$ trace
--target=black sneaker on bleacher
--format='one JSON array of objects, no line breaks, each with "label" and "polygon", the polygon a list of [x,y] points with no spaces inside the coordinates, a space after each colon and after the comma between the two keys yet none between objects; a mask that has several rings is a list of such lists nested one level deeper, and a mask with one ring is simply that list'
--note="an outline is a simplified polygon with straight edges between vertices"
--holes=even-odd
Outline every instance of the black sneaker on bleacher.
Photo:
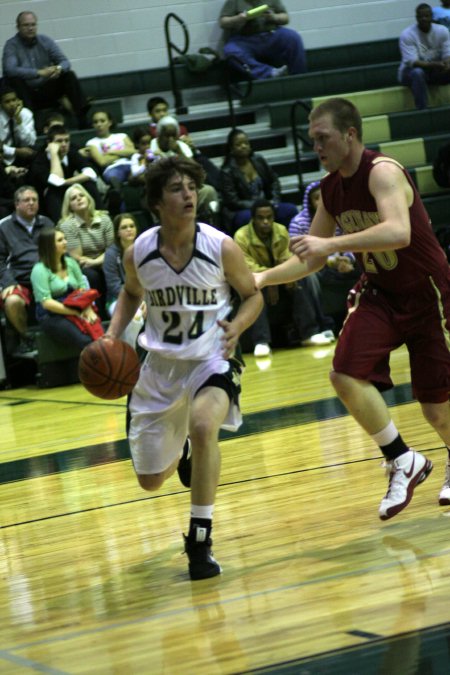
[{"label": "black sneaker on bleacher", "polygon": [[17,347],[13,353],[13,356],[17,358],[27,358],[32,359],[36,357],[38,353],[35,342],[34,337],[30,335],[26,335],[21,337],[20,341]]}]

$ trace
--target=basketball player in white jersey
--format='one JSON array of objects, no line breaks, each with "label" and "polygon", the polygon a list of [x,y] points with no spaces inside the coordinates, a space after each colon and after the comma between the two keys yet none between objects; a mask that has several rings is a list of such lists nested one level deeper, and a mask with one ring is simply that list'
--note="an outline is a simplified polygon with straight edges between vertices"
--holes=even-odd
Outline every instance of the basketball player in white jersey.
[{"label": "basketball player in white jersey", "polygon": [[[147,352],[139,380],[130,398],[130,416],[129,441],[134,466],[140,486],[149,491],[158,489],[177,468],[183,483],[191,486],[191,516],[188,537],[184,536],[190,576],[193,580],[216,576],[222,571],[211,551],[211,532],[213,511],[220,470],[219,428],[237,429],[241,422],[239,402],[241,364],[234,357],[240,334],[253,323],[262,308],[262,298],[245,263],[242,252],[231,238],[208,225],[196,222],[197,193],[203,179],[203,170],[194,161],[178,157],[160,159],[148,168],[147,191],[149,206],[159,214],[160,225],[143,233],[124,254],[126,281],[106,335],[118,337],[135,314],[144,296],[148,307],[145,329],[138,341]],[[240,295],[241,302],[233,319],[231,296],[232,288]],[[188,446],[185,442],[188,433],[192,444],[191,460],[187,457]]]}]

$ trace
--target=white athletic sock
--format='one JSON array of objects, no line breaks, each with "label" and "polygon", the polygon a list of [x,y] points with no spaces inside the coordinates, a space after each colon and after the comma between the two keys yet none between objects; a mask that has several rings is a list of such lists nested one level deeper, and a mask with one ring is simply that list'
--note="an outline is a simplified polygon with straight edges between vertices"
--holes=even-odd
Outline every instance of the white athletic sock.
[{"label": "white athletic sock", "polygon": [[399,435],[399,433],[393,421],[390,421],[388,425],[383,429],[375,434],[371,436],[374,441],[377,445],[381,447],[386,446],[393,442]]},{"label": "white athletic sock", "polygon": [[201,505],[197,505],[191,504],[191,517],[196,518],[212,520],[213,516],[214,509],[214,505],[209,505],[205,506]]}]

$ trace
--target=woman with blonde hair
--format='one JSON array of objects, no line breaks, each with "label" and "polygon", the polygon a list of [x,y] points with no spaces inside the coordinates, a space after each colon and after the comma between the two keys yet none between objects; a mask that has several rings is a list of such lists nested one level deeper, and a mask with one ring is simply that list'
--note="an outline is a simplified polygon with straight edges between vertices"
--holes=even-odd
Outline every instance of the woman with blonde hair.
[{"label": "woman with blonde hair", "polygon": [[77,260],[91,287],[97,289],[101,295],[98,304],[103,318],[105,314],[104,309],[106,288],[103,268],[104,254],[106,250],[114,241],[114,234],[113,225],[108,212],[96,210],[94,200],[81,184],[75,183],[67,189],[64,197],[61,216],[58,226],[64,233],[66,237],[69,254]]}]

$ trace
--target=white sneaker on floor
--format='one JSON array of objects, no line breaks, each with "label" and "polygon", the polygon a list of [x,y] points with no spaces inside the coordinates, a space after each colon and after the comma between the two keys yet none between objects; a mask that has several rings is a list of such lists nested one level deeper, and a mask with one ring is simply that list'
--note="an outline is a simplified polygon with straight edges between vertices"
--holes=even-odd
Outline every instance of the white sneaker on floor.
[{"label": "white sneaker on floor", "polygon": [[332,330],[326,330],[321,333],[324,337],[329,338],[333,343],[336,339],[334,333]]},{"label": "white sneaker on floor", "polygon": [[266,343],[259,343],[255,345],[254,352],[254,356],[257,357],[266,357],[270,355],[271,351],[270,346]]},{"label": "white sneaker on floor", "polygon": [[446,468],[446,476],[444,485],[443,485],[439,495],[439,504],[442,506],[450,505],[450,460],[448,460]]},{"label": "white sneaker on floor", "polygon": [[415,487],[426,479],[433,467],[432,463],[422,454],[411,449],[395,459],[385,463],[387,473],[389,477],[389,484],[387,492],[380,505],[379,512],[380,519],[385,520],[390,519],[402,510],[408,505],[412,498]]},{"label": "white sneaker on floor", "polygon": [[322,332],[317,334],[313,335],[306,339],[301,342],[302,346],[318,346],[330,344],[334,341],[334,334],[332,338],[325,336]]}]

